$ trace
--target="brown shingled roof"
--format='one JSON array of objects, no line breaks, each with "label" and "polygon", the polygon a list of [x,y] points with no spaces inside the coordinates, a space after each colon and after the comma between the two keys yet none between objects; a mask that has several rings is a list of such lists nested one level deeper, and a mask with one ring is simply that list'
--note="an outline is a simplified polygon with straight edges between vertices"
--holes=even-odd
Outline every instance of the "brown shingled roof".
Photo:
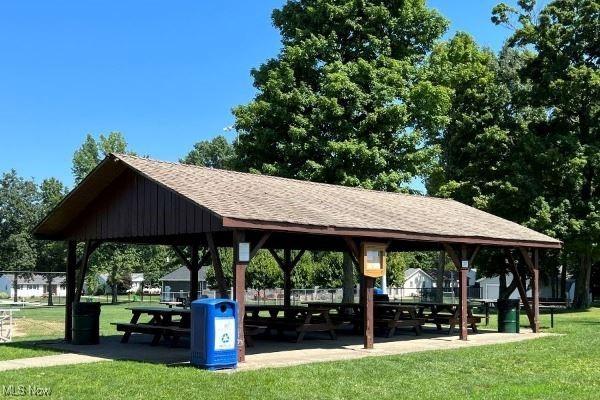
[{"label": "brown shingled roof", "polygon": [[332,229],[339,232],[351,231],[355,229],[420,236],[472,238],[476,242],[494,244],[493,241],[522,242],[532,246],[551,247],[560,247],[560,241],[515,223],[452,200],[423,196],[384,192],[268,176],[236,172],[153,160],[126,155],[116,154],[111,156],[156,182],[178,193],[223,218],[223,226],[256,228],[265,227],[278,227],[283,230],[314,229]]}]

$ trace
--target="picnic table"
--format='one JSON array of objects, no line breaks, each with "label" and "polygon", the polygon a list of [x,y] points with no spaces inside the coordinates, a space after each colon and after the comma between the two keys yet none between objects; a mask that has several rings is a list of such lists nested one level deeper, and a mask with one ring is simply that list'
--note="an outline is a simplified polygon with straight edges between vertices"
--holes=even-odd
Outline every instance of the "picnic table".
[{"label": "picnic table", "polygon": [[[391,302],[374,302],[375,311],[374,320],[375,324],[387,330],[386,337],[392,337],[395,333],[397,328],[406,327],[413,328],[417,335],[421,335],[421,327],[424,323],[423,319],[417,317],[416,312],[416,307],[411,305],[407,305]],[[360,330],[363,322],[362,317],[362,305],[358,303],[353,303],[317,302],[304,302],[310,308],[321,308],[325,307],[336,312],[331,315],[331,319],[336,322],[336,327],[349,322],[353,324],[356,330]]]},{"label": "picnic table", "polygon": [[[329,308],[321,307],[285,306],[283,305],[245,305],[245,319],[249,325],[266,326],[268,331],[272,329],[277,330],[280,335],[285,331],[293,331],[297,333],[296,342],[300,343],[307,332],[327,332],[330,336],[332,340],[336,340],[335,327],[331,320]],[[260,315],[262,314],[268,314],[268,316]]]},{"label": "picnic table", "polygon": [[160,304],[166,305],[170,308],[174,307],[172,306],[180,307],[184,307],[184,306],[183,302],[179,301],[161,301]]},{"label": "picnic table", "polygon": [[[428,322],[435,324],[438,330],[442,330],[441,325],[449,325],[448,335],[453,333],[454,329],[460,322],[460,308],[459,304],[449,303],[425,302],[403,303],[407,305],[409,304],[414,306],[418,309],[417,316]],[[481,322],[482,317],[473,315],[472,309],[473,305],[468,303],[467,308],[467,325],[470,326],[474,333],[478,333],[477,324]],[[425,310],[429,310],[429,314],[425,314]]]},{"label": "picnic table", "polygon": [[418,317],[416,307],[411,305],[405,305],[396,303],[376,302],[375,305],[375,313],[374,320],[375,324],[387,329],[387,338],[392,337],[395,333],[397,328],[405,327],[409,327],[413,329],[416,335],[420,335],[422,330],[421,327],[425,324],[425,319]]},{"label": "picnic table", "polygon": [[[129,323],[113,323],[116,327],[118,331],[125,332],[120,343],[127,343],[132,333],[140,333],[153,335],[153,339],[151,344],[155,346],[159,344],[162,337],[176,344],[180,336],[190,336],[190,319],[191,313],[190,309],[158,307],[131,307],[126,309],[132,311],[132,317]],[[148,315],[152,318],[146,322],[139,322],[141,315]],[[175,321],[174,317],[181,317]]]},{"label": "picnic table", "polygon": [[565,310],[569,307],[565,301],[540,301],[539,306],[539,308],[540,312],[545,310],[550,311],[551,320],[550,327],[554,329],[554,313],[559,310]]}]

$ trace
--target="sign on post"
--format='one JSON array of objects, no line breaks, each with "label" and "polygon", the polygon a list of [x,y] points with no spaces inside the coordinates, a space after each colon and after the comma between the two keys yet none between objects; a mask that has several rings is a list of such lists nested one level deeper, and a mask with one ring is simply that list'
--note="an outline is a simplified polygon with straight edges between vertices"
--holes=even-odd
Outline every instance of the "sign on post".
[{"label": "sign on post", "polygon": [[386,245],[378,243],[361,243],[361,258],[360,263],[361,271],[364,276],[375,278],[383,276],[386,270]]},{"label": "sign on post", "polygon": [[241,262],[249,262],[250,260],[250,243],[246,242],[240,242],[238,246],[238,261]]}]

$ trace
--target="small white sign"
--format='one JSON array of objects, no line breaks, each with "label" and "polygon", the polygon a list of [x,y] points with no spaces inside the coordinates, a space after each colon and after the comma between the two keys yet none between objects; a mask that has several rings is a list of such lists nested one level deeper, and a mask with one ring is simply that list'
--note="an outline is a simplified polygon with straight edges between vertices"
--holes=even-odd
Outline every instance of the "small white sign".
[{"label": "small white sign", "polygon": [[464,269],[468,269],[469,267],[469,261],[467,260],[462,260],[461,268],[462,267]]},{"label": "small white sign", "polygon": [[238,253],[238,261],[243,262],[249,262],[250,260],[250,243],[246,242],[241,242],[240,244],[239,242]]},{"label": "small white sign", "polygon": [[224,318],[215,318],[215,350],[231,350],[235,348],[235,318],[229,317]]}]

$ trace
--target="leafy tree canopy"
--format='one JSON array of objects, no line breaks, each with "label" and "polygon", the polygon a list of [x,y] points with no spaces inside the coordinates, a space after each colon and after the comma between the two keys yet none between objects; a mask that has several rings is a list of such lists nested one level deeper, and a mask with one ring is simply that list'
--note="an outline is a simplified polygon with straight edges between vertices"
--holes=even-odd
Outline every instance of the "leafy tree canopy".
[{"label": "leafy tree canopy", "polygon": [[447,93],[418,78],[421,72],[418,65],[446,28],[447,23],[436,11],[427,8],[424,1],[366,0],[361,1],[299,0],[288,2],[273,14],[273,22],[282,34],[283,49],[279,55],[251,72],[258,94],[252,102],[234,109],[239,137],[236,147],[239,168],[273,175],[394,191],[403,190],[414,176],[423,172],[432,157],[430,149],[422,146],[422,128],[439,125],[448,103]]},{"label": "leafy tree canopy", "polygon": [[183,163],[222,169],[231,169],[233,165],[235,154],[234,146],[228,142],[224,136],[220,135],[210,140],[204,140],[195,144],[193,149],[183,158],[179,161]]},{"label": "leafy tree canopy", "polygon": [[97,166],[104,157],[110,153],[122,153],[135,154],[128,150],[127,143],[123,135],[119,132],[111,132],[106,136],[101,134],[97,140],[90,134],[87,135],[85,140],[81,147],[74,152],[72,170],[76,183],[78,183]]}]

